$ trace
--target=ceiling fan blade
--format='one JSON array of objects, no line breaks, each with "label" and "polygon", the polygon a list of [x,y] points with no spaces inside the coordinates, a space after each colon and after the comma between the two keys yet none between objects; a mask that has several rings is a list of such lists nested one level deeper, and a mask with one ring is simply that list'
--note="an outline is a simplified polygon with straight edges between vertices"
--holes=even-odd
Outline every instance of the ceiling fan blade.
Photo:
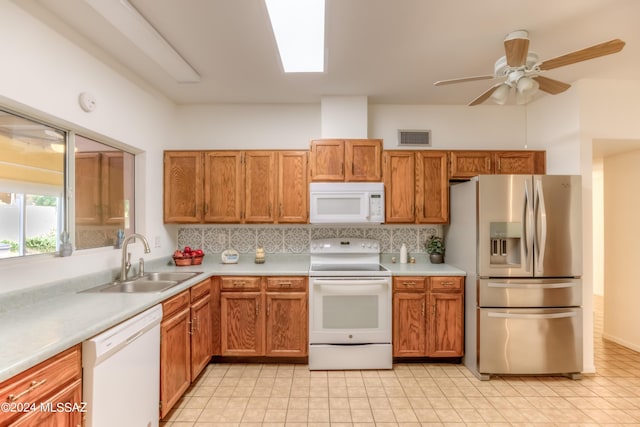
[{"label": "ceiling fan blade", "polygon": [[468,104],[468,106],[473,106],[478,105],[482,103],[488,99],[502,83],[498,83],[487,90]]},{"label": "ceiling fan blade", "polygon": [[528,33],[523,30],[510,33],[505,39],[504,44],[505,52],[507,63],[510,67],[518,67],[525,65],[528,53],[529,44]]},{"label": "ceiling fan blade", "polygon": [[541,70],[548,70],[595,58],[619,52],[625,46],[625,42],[619,39],[614,39],[609,41],[580,50],[569,53],[558,57],[543,61],[538,65]]},{"label": "ceiling fan blade", "polygon": [[554,95],[561,93],[565,91],[571,87],[571,85],[560,81],[541,76],[534,76],[533,79],[537,81],[539,85],[539,89],[546,92]]},{"label": "ceiling fan blade", "polygon": [[433,84],[436,86],[451,84],[481,80],[486,80],[496,78],[496,76],[492,75],[485,75],[483,76],[475,76],[460,78],[444,80],[437,81]]}]

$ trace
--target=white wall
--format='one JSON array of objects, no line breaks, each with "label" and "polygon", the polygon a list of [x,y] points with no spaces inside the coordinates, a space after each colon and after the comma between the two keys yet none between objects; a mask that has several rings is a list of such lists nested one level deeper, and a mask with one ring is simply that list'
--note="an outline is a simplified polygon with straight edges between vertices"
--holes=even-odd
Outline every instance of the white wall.
[{"label": "white wall", "polygon": [[474,107],[460,106],[400,105],[380,105],[374,104],[369,106],[369,137],[384,139],[384,149],[397,149],[397,130],[403,129],[431,130],[432,148],[437,149],[523,149],[525,145],[525,108],[518,106],[483,105]]},{"label": "white wall", "polygon": [[593,261],[593,295],[604,296],[604,259],[605,255],[604,244],[604,184],[603,163],[602,158],[594,160],[592,172],[592,186],[593,192],[592,196],[593,208],[593,225],[592,223],[593,243],[592,253]]},{"label": "white wall", "polygon": [[637,184],[640,180],[640,151],[635,151],[604,158],[604,215],[605,221],[604,232],[606,236],[605,243],[605,288],[604,337],[640,352],[640,313],[637,308],[640,300],[640,279],[637,273],[640,235],[640,224],[637,219],[640,208],[640,194],[637,190]]},{"label": "white wall", "polygon": [[167,148],[172,149],[308,149],[310,140],[321,137],[320,122],[320,104],[258,104],[254,105],[236,104],[228,105],[202,105],[177,107],[174,132]]},{"label": "white wall", "polygon": [[[173,249],[172,236],[162,224],[162,169],[156,165],[162,165],[162,148],[169,143],[169,133],[173,128],[174,106],[163,97],[140,88],[55,32],[12,2],[2,0],[0,7],[1,22],[0,36],[3,40],[3,65],[0,69],[0,104],[15,110],[91,136],[98,136],[122,146],[127,146],[142,154],[136,156],[136,177],[137,181],[136,202],[136,228],[150,237],[153,244],[158,236],[161,248],[152,247],[152,253],[146,257],[151,258],[168,255]],[[0,264],[0,293],[100,270],[119,267],[120,251],[108,248],[75,252],[69,259],[43,256],[4,260]],[[84,113],[77,102],[80,92],[92,92],[97,100],[97,109],[91,113]],[[141,248],[133,248],[135,257],[142,254]]]}]

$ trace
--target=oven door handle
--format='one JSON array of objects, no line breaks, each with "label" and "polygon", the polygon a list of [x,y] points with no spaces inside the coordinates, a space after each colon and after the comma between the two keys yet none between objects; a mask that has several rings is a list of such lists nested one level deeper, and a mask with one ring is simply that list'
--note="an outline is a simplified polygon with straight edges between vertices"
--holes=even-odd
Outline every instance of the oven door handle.
[{"label": "oven door handle", "polygon": [[346,286],[354,286],[372,285],[377,286],[384,285],[388,285],[389,281],[386,279],[357,279],[353,280],[349,279],[313,279],[313,285],[330,286],[334,286],[342,288]]}]

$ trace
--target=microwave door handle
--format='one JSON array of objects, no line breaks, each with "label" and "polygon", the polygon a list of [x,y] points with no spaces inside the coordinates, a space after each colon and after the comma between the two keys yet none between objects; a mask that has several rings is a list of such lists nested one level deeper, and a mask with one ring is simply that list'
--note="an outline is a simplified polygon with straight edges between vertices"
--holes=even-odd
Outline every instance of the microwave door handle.
[{"label": "microwave door handle", "polygon": [[366,200],[365,207],[365,217],[367,220],[370,219],[370,209],[371,199],[371,195],[370,193],[366,193],[365,202]]}]

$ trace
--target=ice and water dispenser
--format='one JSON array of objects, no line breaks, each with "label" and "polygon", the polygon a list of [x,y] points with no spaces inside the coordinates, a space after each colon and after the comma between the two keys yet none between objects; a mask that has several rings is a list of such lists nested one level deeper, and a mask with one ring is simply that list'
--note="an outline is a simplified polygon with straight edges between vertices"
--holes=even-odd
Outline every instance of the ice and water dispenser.
[{"label": "ice and water dispenser", "polygon": [[502,266],[506,267],[513,266],[520,266],[521,262],[521,235],[522,227],[520,222],[490,222],[490,264],[493,266]]}]

